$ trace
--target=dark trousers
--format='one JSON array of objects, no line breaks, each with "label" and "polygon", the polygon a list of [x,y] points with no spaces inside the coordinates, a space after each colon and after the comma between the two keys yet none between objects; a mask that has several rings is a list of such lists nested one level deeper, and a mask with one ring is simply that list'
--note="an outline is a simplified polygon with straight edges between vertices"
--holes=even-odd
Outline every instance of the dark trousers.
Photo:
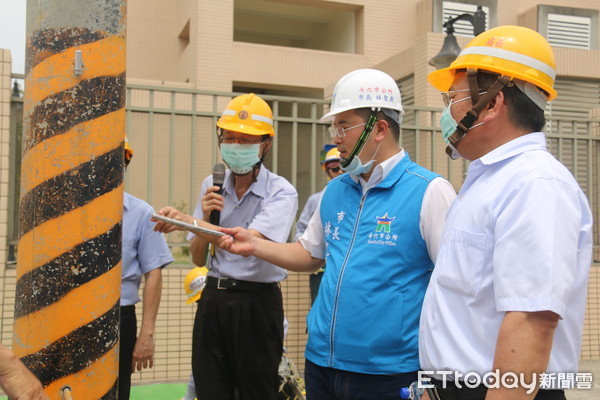
[{"label": "dark trousers", "polygon": [[[464,383],[460,384],[461,388],[457,388],[452,382],[446,382],[446,388],[441,387],[443,383],[432,379],[432,383],[436,385],[437,389],[432,391],[428,389],[429,395],[431,400],[484,400],[487,392],[485,385],[481,385],[473,388],[466,387]],[[535,400],[566,400],[566,398],[563,390],[539,390],[534,399]]]},{"label": "dark trousers", "polygon": [[120,312],[120,338],[119,363],[118,400],[128,400],[130,396],[133,352],[137,336],[137,322],[135,310],[135,305],[121,307]]},{"label": "dark trousers", "polygon": [[[535,400],[566,400],[565,396],[564,391],[560,390],[539,390],[534,399]],[[478,396],[454,394],[442,394],[439,396],[439,400],[485,400],[485,391],[482,396]],[[438,397],[432,396],[430,393],[430,400],[438,400]]]},{"label": "dark trousers", "polygon": [[269,289],[251,292],[210,287],[205,288],[199,301],[194,324],[192,352],[192,366],[196,389],[197,398],[204,400],[233,400],[236,388],[242,400],[276,400],[279,382],[278,367],[282,356],[283,344],[283,307],[281,291],[278,285],[272,285]]},{"label": "dark trousers", "polygon": [[305,366],[305,377],[307,400],[400,400],[400,391],[402,387],[407,387],[418,378],[418,371],[392,375],[374,375],[357,373],[319,366],[306,359]]}]

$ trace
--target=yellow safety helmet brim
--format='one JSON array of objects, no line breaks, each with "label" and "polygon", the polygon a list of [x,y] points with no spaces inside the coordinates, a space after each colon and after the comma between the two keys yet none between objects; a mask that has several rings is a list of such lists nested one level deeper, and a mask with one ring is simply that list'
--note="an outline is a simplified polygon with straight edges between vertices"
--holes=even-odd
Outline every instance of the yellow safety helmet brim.
[{"label": "yellow safety helmet brim", "polygon": [[327,151],[327,152],[324,159],[321,164],[323,169],[326,169],[326,165],[330,162],[336,161],[340,161],[341,159],[339,151],[337,148],[338,147],[334,147]]},{"label": "yellow safety helmet brim", "polygon": [[530,29],[517,26],[501,26],[484,32],[473,39],[461,52],[457,58],[449,67],[431,72],[428,76],[429,83],[440,91],[449,91],[457,70],[472,69],[487,71],[529,82],[547,92],[549,101],[555,99],[557,94],[553,87],[556,75],[554,54],[551,47],[544,37]]},{"label": "yellow safety helmet brim", "polygon": [[201,292],[194,295],[195,296],[190,297],[186,300],[186,304],[190,304],[196,302],[201,296]]},{"label": "yellow safety helmet brim", "polygon": [[242,124],[236,121],[222,121],[223,117],[217,122],[217,126],[221,129],[240,133],[259,136],[266,135],[274,136],[274,132],[272,128],[270,129],[264,129],[258,128],[254,125]]}]

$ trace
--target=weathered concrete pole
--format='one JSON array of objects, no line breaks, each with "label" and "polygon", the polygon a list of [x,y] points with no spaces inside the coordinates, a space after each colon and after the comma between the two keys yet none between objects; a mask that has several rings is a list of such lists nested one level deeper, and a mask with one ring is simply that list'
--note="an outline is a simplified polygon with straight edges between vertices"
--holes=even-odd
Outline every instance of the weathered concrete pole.
[{"label": "weathered concrete pole", "polygon": [[24,128],[20,210],[20,222],[13,350],[41,381],[50,399],[60,399],[64,388],[68,386],[74,399],[116,399],[118,367],[118,333],[121,266],[121,232],[123,193],[123,142],[125,135],[125,79],[126,51],[125,46],[126,0],[29,0],[27,12],[26,88],[24,102]]}]

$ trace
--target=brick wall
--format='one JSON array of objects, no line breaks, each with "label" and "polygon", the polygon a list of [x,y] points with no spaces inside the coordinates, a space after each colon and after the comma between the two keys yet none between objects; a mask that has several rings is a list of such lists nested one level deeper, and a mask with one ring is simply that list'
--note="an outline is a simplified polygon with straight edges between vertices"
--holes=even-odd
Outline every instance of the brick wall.
[{"label": "brick wall", "polygon": [[8,214],[8,199],[9,167],[9,143],[11,80],[10,78],[11,70],[11,55],[9,50],[0,49],[0,271],[4,270],[7,257]]}]

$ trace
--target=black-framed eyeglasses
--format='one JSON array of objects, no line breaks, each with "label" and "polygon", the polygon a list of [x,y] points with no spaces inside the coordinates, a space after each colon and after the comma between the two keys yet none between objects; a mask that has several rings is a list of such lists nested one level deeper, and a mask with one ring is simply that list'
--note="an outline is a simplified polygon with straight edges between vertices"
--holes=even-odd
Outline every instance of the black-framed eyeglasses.
[{"label": "black-framed eyeglasses", "polygon": [[337,173],[339,172],[341,168],[338,165],[337,167],[332,167],[326,168],[328,171],[332,171],[333,173]]}]

